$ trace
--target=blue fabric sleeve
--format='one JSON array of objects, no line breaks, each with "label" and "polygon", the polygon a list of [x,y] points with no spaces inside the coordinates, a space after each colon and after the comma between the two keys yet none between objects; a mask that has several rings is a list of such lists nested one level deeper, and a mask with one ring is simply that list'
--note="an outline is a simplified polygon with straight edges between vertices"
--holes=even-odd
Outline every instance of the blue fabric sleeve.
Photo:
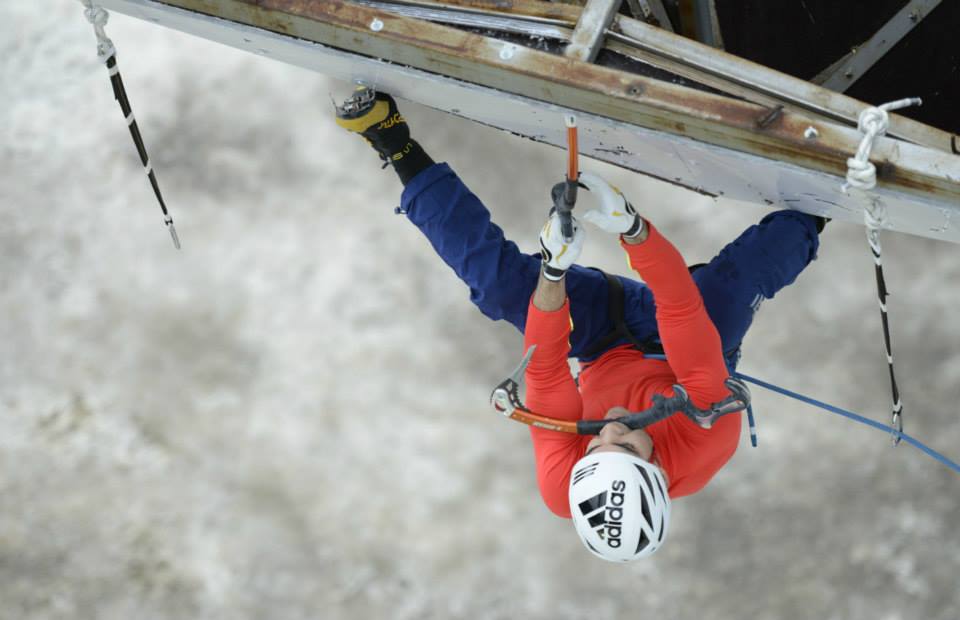
[{"label": "blue fabric sleeve", "polygon": [[[471,300],[485,316],[495,320],[507,320],[523,333],[526,321],[528,305],[537,283],[540,270],[540,255],[522,253],[514,242],[506,239],[501,228],[491,221],[489,211],[444,162],[425,169],[407,184],[401,198],[401,207],[411,222],[421,230],[441,258],[469,288]],[[577,356],[592,343],[612,329],[608,316],[608,293],[605,278],[597,271],[575,265],[568,272],[566,279],[567,294],[570,300],[573,329],[571,336],[571,356]]]}]

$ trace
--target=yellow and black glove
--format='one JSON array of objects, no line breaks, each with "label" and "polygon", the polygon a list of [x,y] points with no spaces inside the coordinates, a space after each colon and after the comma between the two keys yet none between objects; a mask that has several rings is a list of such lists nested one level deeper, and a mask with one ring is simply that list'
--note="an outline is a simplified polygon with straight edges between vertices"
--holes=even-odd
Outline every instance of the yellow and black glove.
[{"label": "yellow and black glove", "polygon": [[393,166],[404,185],[421,171],[434,163],[418,143],[410,138],[409,126],[397,107],[395,100],[388,94],[360,87],[344,105],[337,107],[336,123],[343,128],[360,135],[374,148],[385,163]]}]

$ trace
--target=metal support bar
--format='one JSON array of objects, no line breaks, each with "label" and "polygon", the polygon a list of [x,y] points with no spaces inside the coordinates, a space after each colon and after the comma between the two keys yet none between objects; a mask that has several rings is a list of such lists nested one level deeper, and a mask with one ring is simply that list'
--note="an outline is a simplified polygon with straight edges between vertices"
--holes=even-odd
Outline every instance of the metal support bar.
[{"label": "metal support bar", "polygon": [[588,0],[574,30],[570,43],[565,51],[565,56],[586,62],[593,62],[603,44],[604,36],[607,29],[611,24],[621,4],[621,0]]},{"label": "metal support bar", "polygon": [[673,32],[673,26],[663,5],[661,0],[627,0],[632,14],[635,18],[660,27],[668,31]]},{"label": "metal support bar", "polygon": [[508,14],[458,7],[445,7],[428,3],[401,2],[376,0],[354,0],[357,4],[407,17],[441,23],[469,27],[491,29],[500,31],[561,40],[570,40],[571,31],[562,20],[525,16],[514,17]]},{"label": "metal support bar", "polygon": [[843,92],[847,90],[940,4],[942,0],[911,0],[869,39],[832,64],[811,80],[812,82],[834,91]]},{"label": "metal support bar", "polygon": [[693,11],[695,23],[695,29],[698,39],[703,43],[712,47],[722,49],[724,48],[714,0],[694,0],[693,5]]},{"label": "metal support bar", "polygon": [[675,32],[674,28],[669,16],[661,0],[647,0],[654,17],[659,24],[660,27],[670,32]]},{"label": "metal support bar", "polygon": [[[787,110],[798,111],[856,126],[858,115],[866,104],[743,59],[624,15],[615,15],[612,25],[606,34],[606,48],[769,108],[782,103]],[[579,6],[533,0],[512,0],[508,3],[496,0],[363,0],[361,4],[400,14],[413,15],[415,11],[433,10],[417,17],[443,23],[455,23],[568,41],[583,11]],[[900,116],[892,116],[889,135],[929,146],[950,153],[960,151],[951,141],[951,134]],[[664,5],[662,0],[644,0],[657,15]],[[664,22],[669,22],[664,10]],[[499,17],[509,20],[487,19]]]},{"label": "metal support bar", "polygon": [[[620,15],[616,19],[616,26],[622,34],[628,36],[623,41],[653,55],[681,65],[685,65],[701,73],[711,74],[785,103],[812,111],[829,119],[841,120],[855,127],[860,113],[868,105],[847,96],[830,91],[806,81],[776,71],[690,39],[673,35],[643,22]],[[888,136],[923,144],[947,153],[951,153],[951,134],[898,115],[891,115]]]}]

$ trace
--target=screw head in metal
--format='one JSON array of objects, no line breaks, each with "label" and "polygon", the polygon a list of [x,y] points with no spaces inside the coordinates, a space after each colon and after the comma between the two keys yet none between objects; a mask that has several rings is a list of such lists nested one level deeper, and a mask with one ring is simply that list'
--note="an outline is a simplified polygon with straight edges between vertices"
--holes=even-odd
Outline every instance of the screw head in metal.
[{"label": "screw head in metal", "polygon": [[378,18],[374,18],[371,22],[369,26],[372,31],[378,32],[382,30],[385,24]]},{"label": "screw head in metal", "polygon": [[504,60],[508,60],[512,59],[515,53],[515,46],[511,45],[504,45],[501,49],[499,53],[499,57]]},{"label": "screw head in metal", "polygon": [[807,139],[814,139],[819,137],[819,133],[817,129],[812,126],[808,126],[804,132],[804,137]]}]

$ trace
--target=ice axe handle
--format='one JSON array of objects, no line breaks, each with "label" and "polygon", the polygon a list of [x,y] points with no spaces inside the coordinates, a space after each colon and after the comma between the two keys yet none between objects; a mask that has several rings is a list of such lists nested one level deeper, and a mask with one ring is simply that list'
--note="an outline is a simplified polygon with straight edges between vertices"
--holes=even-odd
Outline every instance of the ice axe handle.
[{"label": "ice axe handle", "polygon": [[642,429],[654,423],[667,418],[677,412],[674,399],[668,399],[659,394],[653,396],[653,405],[648,409],[644,411],[627,415],[619,418],[596,420],[581,420],[577,422],[577,433],[583,435],[598,435],[604,426],[612,422],[622,423],[632,430]]},{"label": "ice axe handle", "polygon": [[566,181],[556,184],[552,190],[552,196],[555,208],[561,224],[561,231],[565,241],[569,243],[573,240],[574,232],[573,228],[572,213],[577,198],[578,182],[567,179]]}]

